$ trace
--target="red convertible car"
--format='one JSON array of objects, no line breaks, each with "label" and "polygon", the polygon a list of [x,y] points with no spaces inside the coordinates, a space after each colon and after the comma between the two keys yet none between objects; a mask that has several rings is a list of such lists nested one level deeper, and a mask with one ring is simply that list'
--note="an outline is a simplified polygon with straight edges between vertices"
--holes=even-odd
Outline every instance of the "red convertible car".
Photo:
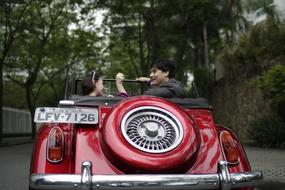
[{"label": "red convertible car", "polygon": [[230,129],[216,124],[213,118],[213,110],[203,98],[166,99],[150,96],[134,96],[126,98],[118,97],[94,97],[74,95],[68,99],[60,101],[58,107],[39,107],[35,113],[35,122],[40,123],[32,157],[30,172],[30,189],[156,189],[219,189],[226,190],[234,188],[246,190],[252,189],[254,185],[262,181],[262,171],[252,171],[242,146],[237,137]]}]

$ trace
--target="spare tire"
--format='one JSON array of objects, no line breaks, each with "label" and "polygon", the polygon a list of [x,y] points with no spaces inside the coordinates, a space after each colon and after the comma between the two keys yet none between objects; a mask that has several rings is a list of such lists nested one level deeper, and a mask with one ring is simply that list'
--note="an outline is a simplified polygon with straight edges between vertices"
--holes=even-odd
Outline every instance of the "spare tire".
[{"label": "spare tire", "polygon": [[199,132],[194,122],[188,114],[180,107],[164,99],[147,96],[140,96],[126,99],[115,106],[106,117],[101,128],[101,135],[100,140],[103,151],[110,162],[124,173],[163,173],[184,172],[190,168],[195,162],[195,157],[200,143]]}]

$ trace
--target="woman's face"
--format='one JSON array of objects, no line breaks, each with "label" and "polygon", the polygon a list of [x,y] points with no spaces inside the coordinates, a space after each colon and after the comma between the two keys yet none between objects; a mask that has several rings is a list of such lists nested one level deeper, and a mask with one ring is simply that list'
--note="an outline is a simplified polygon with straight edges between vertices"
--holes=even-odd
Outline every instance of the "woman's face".
[{"label": "woman's face", "polygon": [[95,88],[97,96],[102,96],[104,93],[104,86],[103,81],[100,77],[95,84]]}]

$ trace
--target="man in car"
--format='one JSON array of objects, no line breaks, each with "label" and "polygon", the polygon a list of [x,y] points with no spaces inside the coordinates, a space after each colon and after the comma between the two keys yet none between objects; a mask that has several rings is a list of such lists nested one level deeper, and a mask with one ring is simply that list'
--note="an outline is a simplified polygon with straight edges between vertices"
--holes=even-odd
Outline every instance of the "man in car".
[{"label": "man in car", "polygon": [[150,78],[146,77],[140,77],[135,80],[137,80],[143,82],[147,82],[150,84],[150,88],[146,91],[145,90],[144,95],[151,95],[166,98],[186,98],[187,96],[187,92],[184,87],[183,84],[175,79],[175,65],[173,61],[165,59],[159,59],[153,63],[151,71]]}]

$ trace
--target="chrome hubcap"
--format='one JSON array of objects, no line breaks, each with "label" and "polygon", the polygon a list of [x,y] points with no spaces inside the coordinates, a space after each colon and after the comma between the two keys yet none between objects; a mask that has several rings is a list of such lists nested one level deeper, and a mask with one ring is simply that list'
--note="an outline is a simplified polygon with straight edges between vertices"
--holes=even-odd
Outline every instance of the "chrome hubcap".
[{"label": "chrome hubcap", "polygon": [[174,115],[167,111],[163,109],[155,107],[146,106],[144,107],[136,108],[125,115],[122,121],[121,125],[121,129],[124,136],[127,141],[132,145],[140,150],[151,153],[161,153],[169,151],[177,147],[182,140],[183,135],[183,131],[182,126],[180,122]]}]

